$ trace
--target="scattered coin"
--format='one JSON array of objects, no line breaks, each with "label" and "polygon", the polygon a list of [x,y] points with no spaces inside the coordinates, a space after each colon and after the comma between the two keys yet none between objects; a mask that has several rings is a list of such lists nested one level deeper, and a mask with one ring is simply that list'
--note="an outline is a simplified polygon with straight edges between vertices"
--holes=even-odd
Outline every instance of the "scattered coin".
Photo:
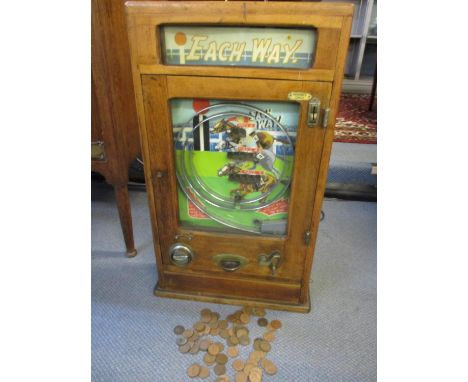
[{"label": "scattered coin", "polygon": [[269,342],[265,341],[262,341],[260,344],[260,346],[261,350],[265,352],[269,352],[271,350],[271,346]]},{"label": "scattered coin", "polygon": [[225,345],[220,342],[218,342],[216,343],[219,349],[219,353],[220,352],[224,351]]},{"label": "scattered coin", "polygon": [[223,365],[227,363],[228,359],[228,358],[225,353],[221,353],[217,355],[216,356],[216,363]]},{"label": "scattered coin", "polygon": [[244,336],[248,336],[249,332],[247,328],[243,327],[240,327],[235,330],[236,337],[240,338],[240,337]]},{"label": "scattered coin", "polygon": [[246,313],[241,313],[240,317],[239,318],[242,323],[247,324],[250,322],[250,315]]},{"label": "scattered coin", "polygon": [[214,366],[214,371],[217,376],[222,375],[226,373],[226,366],[222,364],[218,364]]},{"label": "scattered coin", "polygon": [[262,317],[258,319],[257,322],[260,327],[264,327],[268,325],[268,320],[266,318]]},{"label": "scattered coin", "polygon": [[260,362],[262,362],[262,366],[267,374],[272,375],[273,375],[277,373],[277,366],[271,361],[267,359],[264,359]]},{"label": "scattered coin", "polygon": [[209,368],[205,366],[201,366],[200,369],[200,371],[198,377],[205,379],[205,378],[209,377],[210,373]]},{"label": "scattered coin", "polygon": [[216,356],[220,351],[218,345],[216,343],[212,343],[214,344],[209,345],[208,349],[208,353],[211,355]]},{"label": "scattered coin", "polygon": [[206,326],[203,322],[197,322],[194,326],[194,327],[197,332],[201,332],[204,331],[204,330]]},{"label": "scattered coin", "polygon": [[193,336],[194,332],[192,329],[186,329],[182,334],[184,337],[189,338]]},{"label": "scattered coin", "polygon": [[250,344],[250,338],[246,335],[239,337],[239,343],[244,346],[246,346]]},{"label": "scattered coin", "polygon": [[213,365],[215,362],[215,356],[211,355],[208,353],[207,352],[203,358],[204,362],[209,366]]},{"label": "scattered coin", "polygon": [[235,377],[235,381],[238,382],[247,382],[248,380],[248,375],[242,371],[240,371],[236,373]]},{"label": "scattered coin", "polygon": [[262,379],[262,373],[263,375],[262,369],[261,369],[258,367],[253,367],[248,375],[249,379],[250,382],[260,382]]},{"label": "scattered coin", "polygon": [[233,361],[232,366],[236,371],[242,371],[245,365],[244,361],[241,360],[241,359],[237,359]]},{"label": "scattered coin", "polygon": [[220,320],[218,323],[219,328],[222,329],[227,329],[228,326],[228,322],[225,320]]},{"label": "scattered coin", "polygon": [[249,375],[251,370],[253,369],[251,368],[257,367],[258,364],[256,364],[251,362],[247,362],[244,367],[243,371],[248,375]]},{"label": "scattered coin", "polygon": [[187,343],[179,347],[179,351],[182,353],[187,353],[191,348],[191,344],[187,342]]},{"label": "scattered coin", "polygon": [[227,352],[229,356],[229,357],[233,358],[237,356],[238,356],[239,352],[238,348],[235,346],[230,346],[229,348],[228,346]]},{"label": "scattered coin", "polygon": [[201,321],[204,323],[209,323],[211,320],[211,316],[212,318],[211,312],[205,312],[201,314]]},{"label": "scattered coin", "polygon": [[199,364],[193,364],[187,369],[187,373],[190,378],[194,378],[198,376],[200,372],[201,368]]},{"label": "scattered coin", "polygon": [[174,329],[174,333],[177,335],[179,335],[183,333],[185,329],[183,326],[179,325],[177,325]]},{"label": "scattered coin", "polygon": [[204,309],[202,309],[200,313],[202,315],[207,314],[211,314],[211,310],[206,308]]},{"label": "scattered coin", "polygon": [[239,339],[235,336],[231,336],[230,338],[229,336],[228,342],[229,346],[231,346],[238,345],[239,343]]},{"label": "scattered coin", "polygon": [[274,341],[276,337],[274,331],[268,331],[263,334],[263,338],[269,342],[273,342]]},{"label": "scattered coin", "polygon": [[273,320],[271,321],[271,325],[276,331],[276,329],[280,329],[282,326],[282,324],[280,320]]},{"label": "scattered coin", "polygon": [[219,334],[222,338],[227,339],[229,336],[230,338],[229,331],[226,329],[221,329]]},{"label": "scattered coin", "polygon": [[221,375],[216,378],[215,382],[229,382],[230,380],[228,376],[226,375]]},{"label": "scattered coin", "polygon": [[177,337],[176,340],[176,344],[179,346],[181,346],[187,343],[188,340],[184,337]]},{"label": "scattered coin", "polygon": [[200,341],[200,350],[205,351],[207,351],[208,347],[210,346],[211,342],[209,339],[204,339]]},{"label": "scattered coin", "polygon": [[194,343],[189,352],[191,353],[189,354],[198,354],[199,350],[200,350],[199,347],[199,343],[198,341]]},{"label": "scattered coin", "polygon": [[262,317],[264,317],[266,314],[266,312],[264,308],[256,308],[255,311],[257,316]]}]

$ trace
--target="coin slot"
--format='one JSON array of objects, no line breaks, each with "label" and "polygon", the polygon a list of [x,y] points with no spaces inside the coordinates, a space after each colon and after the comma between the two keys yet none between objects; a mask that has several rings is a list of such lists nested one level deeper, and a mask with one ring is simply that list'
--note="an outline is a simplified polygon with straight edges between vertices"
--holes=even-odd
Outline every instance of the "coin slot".
[{"label": "coin slot", "polygon": [[248,262],[247,258],[238,255],[230,254],[220,254],[213,257],[214,262],[226,272],[233,272],[237,270],[243,266]]}]

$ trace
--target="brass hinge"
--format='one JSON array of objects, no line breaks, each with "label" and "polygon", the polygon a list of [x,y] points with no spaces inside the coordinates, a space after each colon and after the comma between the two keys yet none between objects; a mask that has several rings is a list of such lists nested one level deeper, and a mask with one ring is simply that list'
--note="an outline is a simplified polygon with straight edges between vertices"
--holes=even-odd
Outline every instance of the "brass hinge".
[{"label": "brass hinge", "polygon": [[310,243],[311,239],[311,231],[309,230],[305,232],[304,237],[304,242],[307,247]]},{"label": "brass hinge", "polygon": [[91,142],[91,156],[92,160],[105,160],[106,158],[104,143],[105,142],[99,141],[94,141],[96,142]]}]

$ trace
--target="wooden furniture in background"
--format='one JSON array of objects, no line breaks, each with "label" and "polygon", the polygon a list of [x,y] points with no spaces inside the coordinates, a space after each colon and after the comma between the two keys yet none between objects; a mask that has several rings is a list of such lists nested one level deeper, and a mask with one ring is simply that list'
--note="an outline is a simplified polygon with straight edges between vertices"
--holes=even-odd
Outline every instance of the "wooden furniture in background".
[{"label": "wooden furniture in background", "polygon": [[132,80],[127,33],[123,0],[92,0],[92,127],[91,131],[92,151],[91,170],[102,174],[108,183],[114,187],[117,205],[125,243],[127,255],[131,257],[137,254],[134,243],[130,204],[127,185],[129,164],[136,158],[140,151],[138,131],[138,124]]},{"label": "wooden furniture in background", "polygon": [[[309,283],[312,263],[328,169],[336,117],[352,23],[353,4],[251,2],[131,2],[126,2],[128,29],[141,138],[158,276],[155,294],[164,297],[247,305],[301,312],[310,311]],[[180,218],[172,117],[170,101],[184,99],[224,100],[249,103],[254,101],[291,102],[298,106],[299,113],[289,206],[288,225],[284,236],[269,236],[226,231],[213,231],[190,227],[181,223]],[[164,64],[162,57],[161,29],[163,24],[182,27],[191,25],[218,26],[257,26],[299,28],[318,28],[314,65],[308,69],[188,65]],[[281,264],[264,266],[264,254],[281,254]],[[220,256],[232,255],[245,260],[241,267],[241,260],[216,263]],[[182,47],[187,40],[184,33],[176,33],[175,42]],[[311,109],[313,96],[320,100],[319,109]],[[194,255],[189,257],[179,247],[192,248]],[[320,116],[316,126],[309,121]]]}]

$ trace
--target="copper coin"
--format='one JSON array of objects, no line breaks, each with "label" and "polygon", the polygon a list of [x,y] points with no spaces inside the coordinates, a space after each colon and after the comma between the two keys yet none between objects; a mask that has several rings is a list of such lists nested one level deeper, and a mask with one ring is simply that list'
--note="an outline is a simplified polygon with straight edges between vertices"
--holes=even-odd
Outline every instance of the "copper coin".
[{"label": "copper coin", "polygon": [[250,322],[250,315],[246,313],[242,313],[239,318],[242,323],[247,324]]},{"label": "copper coin", "polygon": [[273,375],[277,373],[277,366],[271,361],[267,359],[263,359],[262,362],[262,366],[267,374],[272,375]]},{"label": "copper coin", "polygon": [[219,352],[222,352],[223,351],[225,347],[224,344],[220,343],[222,342],[218,342],[216,343],[219,349]]},{"label": "copper coin", "polygon": [[245,336],[241,336],[239,339],[239,343],[244,346],[246,346],[250,344],[250,339],[246,334]]},{"label": "copper coin", "polygon": [[244,361],[241,360],[241,359],[237,359],[233,361],[232,366],[234,370],[238,371],[242,371],[245,365]]},{"label": "copper coin", "polygon": [[199,364],[193,364],[187,369],[187,373],[190,378],[194,378],[198,376],[200,372],[201,368]]},{"label": "copper coin", "polygon": [[214,356],[216,356],[220,351],[218,345],[215,343],[211,344],[210,344],[208,348],[208,353]]},{"label": "copper coin", "polygon": [[247,362],[244,367],[243,371],[248,375],[249,375],[251,370],[253,369],[251,368],[257,367],[258,364],[256,364],[251,362]]},{"label": "copper coin", "polygon": [[206,313],[202,313],[201,317],[201,321],[204,323],[209,323],[211,319],[211,313],[205,312]]},{"label": "copper coin", "polygon": [[218,323],[219,328],[222,329],[227,329],[228,326],[228,322],[225,320],[220,320]]},{"label": "copper coin", "polygon": [[229,348],[228,346],[227,352],[229,356],[229,357],[233,358],[237,356],[239,353],[239,351],[237,347],[235,346],[230,346]]},{"label": "copper coin", "polygon": [[226,375],[221,375],[216,378],[215,382],[229,382],[230,380],[228,376]]},{"label": "copper coin", "polygon": [[258,364],[258,363],[261,359],[265,357],[265,353],[261,351],[252,351],[249,356],[249,360],[250,360],[254,363]]},{"label": "copper coin", "polygon": [[257,322],[260,327],[264,327],[268,325],[268,320],[266,318],[262,317],[258,319]]},{"label": "copper coin", "polygon": [[220,329],[218,328],[213,328],[210,330],[210,334],[214,336],[216,336],[220,334]]},{"label": "copper coin", "polygon": [[245,336],[249,334],[249,332],[247,328],[243,327],[238,327],[240,328],[236,328],[235,331],[236,337],[240,338],[241,336]]},{"label": "copper coin", "polygon": [[257,316],[262,317],[264,317],[266,314],[266,312],[264,308],[256,308],[255,311]]},{"label": "copper coin", "polygon": [[204,309],[202,309],[200,313],[202,315],[206,314],[210,314],[211,316],[211,310],[206,308]]},{"label": "copper coin", "polygon": [[221,329],[219,334],[222,338],[226,339],[230,336],[228,330],[226,329]]},{"label": "copper coin", "polygon": [[228,359],[228,358],[225,353],[221,353],[217,355],[216,356],[216,360],[215,358],[216,363],[223,365],[227,363]]},{"label": "copper coin", "polygon": [[196,354],[198,353],[200,349],[199,348],[199,343],[198,341],[194,343],[189,352],[191,353],[189,354]]},{"label": "copper coin", "polygon": [[241,371],[237,373],[236,373],[235,377],[235,381],[238,382],[247,382],[248,380],[248,375],[242,371]]},{"label": "copper coin", "polygon": [[210,323],[214,323],[218,321],[219,319],[219,313],[213,313],[212,312],[211,317]]},{"label": "copper coin", "polygon": [[231,344],[230,345],[230,346],[237,345],[239,344],[239,340],[236,336],[233,336],[229,337],[229,340]]},{"label": "copper coin", "polygon": [[253,312],[253,308],[249,306],[247,306],[243,308],[243,311],[248,314],[251,315]]},{"label": "copper coin", "polygon": [[276,337],[274,331],[268,331],[263,334],[263,338],[267,341],[269,342],[273,342],[274,341]]},{"label": "copper coin", "polygon": [[261,350],[265,352],[269,352],[271,350],[271,346],[269,342],[265,341],[262,341],[260,344],[260,346]]},{"label": "copper coin", "polygon": [[173,330],[176,335],[179,335],[183,333],[185,329],[183,326],[179,325],[178,325],[173,329],[175,330]]},{"label": "copper coin", "polygon": [[208,368],[208,367],[202,365],[200,368],[200,372],[198,376],[199,377],[204,379],[210,376],[210,372]]},{"label": "copper coin", "polygon": [[188,353],[191,348],[192,344],[187,342],[187,343],[179,347],[179,351],[182,353]]},{"label": "copper coin", "polygon": [[228,332],[230,336],[234,336],[234,331],[232,327],[228,329]]},{"label": "copper coin", "polygon": [[218,374],[218,376],[226,373],[226,366],[222,364],[218,364],[214,366],[214,371],[217,376]]},{"label": "copper coin", "polygon": [[280,320],[273,320],[271,321],[271,325],[276,331],[276,329],[280,329],[282,326],[282,324]]},{"label": "copper coin", "polygon": [[186,329],[182,334],[184,337],[189,338],[192,336],[193,336],[194,332],[192,329]]},{"label": "copper coin", "polygon": [[198,332],[200,332],[204,331],[204,330],[206,326],[203,322],[198,322],[194,325],[194,329]]},{"label": "copper coin", "polygon": [[200,341],[200,350],[205,351],[207,351],[208,347],[210,346],[211,342],[209,339],[205,339]]},{"label": "copper coin", "polygon": [[263,375],[262,369],[261,369],[258,367],[254,367],[250,370],[249,377],[249,381],[252,382],[260,382],[262,379],[262,373]]},{"label": "copper coin", "polygon": [[211,355],[208,353],[207,352],[203,358],[204,362],[209,366],[214,364],[215,362],[215,356]]},{"label": "copper coin", "polygon": [[179,346],[185,345],[186,344],[188,340],[184,337],[177,337],[176,340],[176,344]]},{"label": "copper coin", "polygon": [[261,346],[260,348],[260,344],[262,340],[263,339],[257,338],[254,341],[253,346],[254,350],[258,351],[262,351]]}]

